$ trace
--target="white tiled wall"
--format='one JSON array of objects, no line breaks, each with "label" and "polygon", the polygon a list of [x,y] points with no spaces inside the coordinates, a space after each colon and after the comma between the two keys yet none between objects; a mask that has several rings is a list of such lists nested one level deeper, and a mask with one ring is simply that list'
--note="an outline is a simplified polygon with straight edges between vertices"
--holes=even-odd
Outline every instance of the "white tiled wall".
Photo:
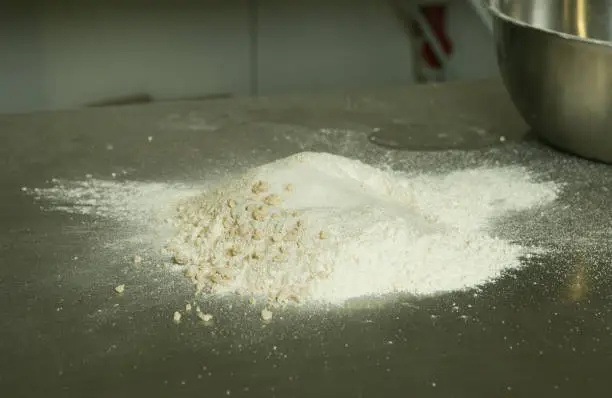
[{"label": "white tiled wall", "polygon": [[126,2],[121,5],[99,5],[95,7],[57,8],[50,4],[45,10],[41,22],[44,32],[41,38],[45,54],[45,80],[51,106],[76,106],[100,98],[144,92],[160,98],[171,98],[213,92],[228,92],[245,93],[249,83],[249,44],[245,1],[235,1],[235,6],[218,0],[204,7],[191,1],[172,6],[172,2],[167,1],[159,5],[149,6]]},{"label": "white tiled wall", "polygon": [[259,26],[259,83],[262,93],[275,93],[290,90],[310,91],[324,89],[398,85],[412,83],[413,79],[410,43],[390,8],[385,1],[318,0],[298,3],[282,0],[265,0],[261,2]]},{"label": "white tiled wall", "polygon": [[448,5],[448,32],[453,41],[454,47],[454,54],[449,60],[446,77],[450,80],[464,79],[468,80],[496,76],[498,71],[493,41],[491,33],[475,11],[463,1],[450,1]]},{"label": "white tiled wall", "polygon": [[[64,0],[45,6],[21,7],[0,12],[0,112],[17,112],[76,107],[98,100],[146,92],[159,100],[220,93],[249,94],[252,88],[252,35],[247,0],[206,1],[188,0],[158,0],[145,2],[141,0],[79,2]],[[386,2],[378,0],[315,0],[296,2],[281,0],[258,0],[257,57],[257,87],[260,94],[411,84],[413,80],[410,43]],[[465,1],[450,1],[449,28],[457,49],[447,75],[453,79],[482,77],[496,73],[490,35]]]},{"label": "white tiled wall", "polygon": [[44,7],[35,7],[0,15],[0,111],[24,111],[51,108],[77,107],[96,100],[146,92],[157,98],[172,98],[212,93],[247,93],[249,85],[249,39],[245,1],[228,2],[160,1],[145,4],[138,2],[96,2],[65,4],[54,2]]},{"label": "white tiled wall", "polygon": [[32,13],[24,13],[11,10],[7,12],[0,12],[0,112],[26,111],[36,109],[44,109],[49,105],[45,87],[45,65],[44,52],[40,38],[40,26],[39,15]]}]

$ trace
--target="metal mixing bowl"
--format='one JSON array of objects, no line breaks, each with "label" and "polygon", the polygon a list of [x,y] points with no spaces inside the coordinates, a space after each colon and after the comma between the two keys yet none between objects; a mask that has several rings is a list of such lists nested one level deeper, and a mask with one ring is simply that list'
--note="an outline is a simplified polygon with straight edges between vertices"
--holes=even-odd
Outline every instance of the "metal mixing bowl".
[{"label": "metal mixing bowl", "polygon": [[517,109],[536,134],[554,146],[585,157],[612,163],[612,0],[492,0],[490,6],[493,17],[498,62],[503,80]]}]

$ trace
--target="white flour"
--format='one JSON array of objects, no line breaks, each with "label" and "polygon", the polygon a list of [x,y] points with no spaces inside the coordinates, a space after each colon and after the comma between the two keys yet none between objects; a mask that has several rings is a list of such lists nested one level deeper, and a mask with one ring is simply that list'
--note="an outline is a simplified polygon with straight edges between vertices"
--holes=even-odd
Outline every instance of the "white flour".
[{"label": "white flour", "polygon": [[[200,192],[205,186],[193,187],[182,184],[169,184],[154,182],[146,182],[107,180],[88,178],[83,181],[73,181],[53,179],[51,187],[41,188],[31,188],[23,187],[22,191],[35,197],[44,210],[60,211],[93,218],[93,223],[100,221],[111,220],[118,224],[119,228],[111,234],[113,239],[101,242],[107,248],[131,250],[134,263],[140,264],[144,258],[153,259],[159,256],[159,246],[172,235],[173,231],[167,218],[174,213],[174,208],[180,200]],[[91,218],[84,218],[81,223],[88,225],[92,222]],[[157,249],[155,253],[147,253],[153,249]]]},{"label": "white flour", "polygon": [[197,192],[192,188],[179,184],[171,185],[154,182],[112,181],[89,178],[84,181],[68,181],[52,179],[53,186],[48,188],[22,188],[23,191],[34,195],[37,199],[52,203],[51,209],[57,211],[63,211],[74,214],[89,215],[102,218],[135,223],[150,223],[154,221],[159,222],[164,216],[161,207],[166,207],[190,194]]},{"label": "white flour", "polygon": [[178,207],[175,225],[178,233],[167,246],[176,262],[183,265],[199,290],[221,294],[236,293],[282,303],[287,301],[340,303],[355,297],[401,292],[425,295],[477,286],[498,277],[504,270],[520,267],[520,257],[534,250],[495,238],[490,234],[491,222],[509,212],[523,210],[551,202],[556,198],[558,187],[552,183],[535,183],[523,168],[472,169],[441,176],[425,175],[406,177],[376,169],[357,161],[324,153],[302,153],[251,170],[241,177],[227,181],[214,189],[188,199]]}]

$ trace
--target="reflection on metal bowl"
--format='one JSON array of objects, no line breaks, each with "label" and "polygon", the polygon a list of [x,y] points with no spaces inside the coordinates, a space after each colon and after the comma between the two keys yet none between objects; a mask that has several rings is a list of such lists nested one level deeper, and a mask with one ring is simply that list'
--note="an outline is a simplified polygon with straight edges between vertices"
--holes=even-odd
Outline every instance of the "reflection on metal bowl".
[{"label": "reflection on metal bowl", "polygon": [[606,0],[492,0],[490,5],[493,18],[498,62],[504,82],[515,105],[525,120],[540,137],[557,147],[584,157],[612,163],[612,1]]}]

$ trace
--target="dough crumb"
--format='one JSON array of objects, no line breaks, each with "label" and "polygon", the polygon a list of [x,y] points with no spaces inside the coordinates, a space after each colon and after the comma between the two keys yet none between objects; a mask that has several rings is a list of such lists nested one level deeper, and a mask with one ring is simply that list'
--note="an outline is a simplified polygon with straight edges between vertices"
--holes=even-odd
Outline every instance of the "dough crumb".
[{"label": "dough crumb", "polygon": [[205,322],[209,322],[213,319],[213,315],[208,313],[203,313],[200,307],[198,306],[196,306],[196,314],[199,319]]},{"label": "dough crumb", "polygon": [[261,312],[261,317],[264,321],[268,321],[272,319],[273,315],[273,314],[270,310],[266,309],[263,309]]},{"label": "dough crumb", "polygon": [[173,315],[173,322],[178,324],[179,322],[180,324],[182,316],[181,313],[179,311],[175,311]]},{"label": "dough crumb", "polygon": [[272,195],[268,195],[264,200],[264,203],[270,206],[277,206],[281,203],[281,199],[279,195],[275,194],[270,194]]},{"label": "dough crumb", "polygon": [[213,315],[212,314],[204,313],[201,312],[197,314],[198,318],[205,322],[209,322],[213,319]]},{"label": "dough crumb", "polygon": [[253,193],[256,194],[264,193],[268,191],[269,187],[268,183],[265,182],[260,180],[261,181],[258,181],[253,185],[252,190]]},{"label": "dough crumb", "polygon": [[125,284],[121,284],[117,286],[114,289],[117,294],[122,294],[124,292],[125,288]]},{"label": "dough crumb", "polygon": [[257,221],[263,221],[265,218],[268,212],[267,211],[264,207],[259,207],[252,211],[252,218]]},{"label": "dough crumb", "polygon": [[185,307],[185,311],[187,312],[191,312],[192,308],[192,305],[190,303],[186,303]]}]

